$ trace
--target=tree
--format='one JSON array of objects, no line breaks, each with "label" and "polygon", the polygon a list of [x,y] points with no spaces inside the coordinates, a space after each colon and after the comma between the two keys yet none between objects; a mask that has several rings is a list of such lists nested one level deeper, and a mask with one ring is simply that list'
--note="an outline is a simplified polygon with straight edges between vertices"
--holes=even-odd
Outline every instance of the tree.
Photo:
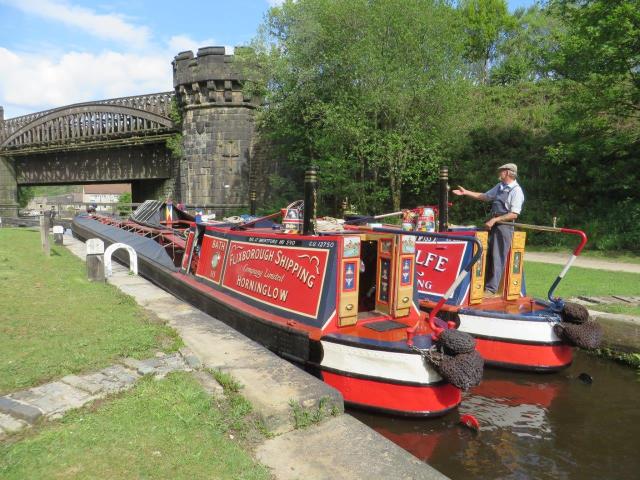
[{"label": "tree", "polygon": [[489,77],[489,71],[492,64],[496,60],[498,43],[508,30],[515,28],[515,23],[508,11],[506,0],[461,0],[458,6],[465,32],[465,48],[466,57],[471,64],[475,66],[476,77],[480,84],[487,84]]},{"label": "tree", "polygon": [[640,0],[553,0],[549,2],[549,11],[563,22],[565,29],[560,38],[560,46],[554,58],[555,71],[563,86],[565,97],[556,127],[558,140],[549,150],[550,163],[563,172],[565,182],[572,185],[568,199],[588,220],[589,229],[599,237],[600,246],[637,249],[640,244],[640,139]]},{"label": "tree", "polygon": [[527,9],[517,9],[512,16],[512,28],[506,30],[496,46],[496,54],[490,73],[490,83],[504,85],[525,82],[539,81],[554,78],[554,72],[551,63],[551,54],[559,48],[558,38],[562,27],[561,22],[546,10],[537,5],[535,5]]},{"label": "tree", "polygon": [[455,11],[443,2],[424,0],[300,0],[286,2],[280,7],[271,9],[262,30],[262,37],[253,44],[254,57],[245,63],[260,66],[252,73],[263,81],[257,90],[265,96],[266,106],[261,112],[260,127],[286,155],[288,165],[299,175],[305,166],[314,163],[319,165],[323,199],[335,209],[346,196],[363,211],[378,211],[383,208],[399,209],[404,199],[422,193],[427,185],[435,183],[438,165],[444,161],[448,127],[466,93],[461,38]]},{"label": "tree", "polygon": [[123,217],[128,216],[132,213],[131,202],[132,204],[132,197],[131,193],[127,192],[120,195],[118,199],[117,206],[116,206],[119,216]]}]

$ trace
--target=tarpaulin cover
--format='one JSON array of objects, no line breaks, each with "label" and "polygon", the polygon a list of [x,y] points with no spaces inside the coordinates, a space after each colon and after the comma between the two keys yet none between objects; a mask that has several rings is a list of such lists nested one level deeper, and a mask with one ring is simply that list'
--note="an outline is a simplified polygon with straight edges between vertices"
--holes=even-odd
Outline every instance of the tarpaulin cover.
[{"label": "tarpaulin cover", "polygon": [[95,233],[97,237],[102,238],[111,243],[123,243],[129,245],[141,256],[173,271],[177,271],[180,269],[175,266],[171,258],[164,248],[153,240],[112,226],[103,224],[86,216],[77,216],[74,220],[74,224]]}]

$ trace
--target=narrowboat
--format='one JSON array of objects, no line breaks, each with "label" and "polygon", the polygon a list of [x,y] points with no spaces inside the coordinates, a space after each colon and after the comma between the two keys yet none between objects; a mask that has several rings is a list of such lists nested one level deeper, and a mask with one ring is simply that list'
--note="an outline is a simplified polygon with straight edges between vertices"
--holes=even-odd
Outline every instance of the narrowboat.
[{"label": "narrowboat", "polygon": [[[580,230],[514,223],[514,230],[511,248],[502,276],[501,285],[495,296],[486,297],[484,287],[487,258],[488,231],[472,227],[454,227],[448,225],[448,171],[441,173],[440,200],[438,206],[417,208],[418,215],[414,215],[414,228],[434,227],[438,217],[439,231],[447,233],[447,238],[419,237],[416,242],[416,289],[421,307],[427,311],[442,309],[438,316],[455,324],[456,328],[475,337],[477,348],[488,366],[531,371],[556,371],[568,367],[572,362],[574,346],[597,349],[601,336],[600,326],[588,319],[588,313],[584,307],[563,300],[554,296],[555,290],[587,242],[587,236]],[[538,299],[527,295],[525,280],[525,230],[536,230],[577,236],[580,242],[549,290],[547,299]],[[460,273],[478,247],[460,239],[471,236],[483,245],[483,253],[475,266],[451,294],[447,294],[448,287]],[[418,218],[428,219],[421,226]]]},{"label": "narrowboat", "polygon": [[[73,234],[81,239],[100,238],[107,244],[121,242],[132,246],[137,251],[139,271],[153,282],[215,317],[285,358],[313,370],[327,383],[341,392],[347,404],[390,414],[408,416],[439,416],[455,408],[461,402],[461,389],[451,383],[428,361],[438,344],[438,334],[452,326],[445,323],[437,325],[419,310],[415,263],[416,239],[426,234],[366,226],[318,230],[316,219],[311,216],[313,195],[306,195],[306,201],[291,205],[281,212],[236,224],[227,222],[203,222],[168,203],[147,200],[129,219],[121,220],[93,212],[74,218]],[[460,240],[475,244],[477,240],[462,236]],[[470,257],[465,271],[472,269],[474,258]]]}]

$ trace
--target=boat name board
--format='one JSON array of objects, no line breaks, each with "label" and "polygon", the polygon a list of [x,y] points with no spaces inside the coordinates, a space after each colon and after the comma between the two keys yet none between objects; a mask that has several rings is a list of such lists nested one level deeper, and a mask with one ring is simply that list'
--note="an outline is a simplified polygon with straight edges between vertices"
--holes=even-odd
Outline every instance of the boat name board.
[{"label": "boat name board", "polygon": [[432,241],[423,241],[421,238],[416,245],[416,255],[415,260],[417,275],[417,289],[420,294],[426,294],[440,296],[444,294],[460,272],[465,254],[467,243],[462,241],[441,241],[437,243]]},{"label": "boat name board", "polygon": [[260,245],[250,242],[232,240],[229,247],[222,284],[226,288],[237,293],[288,311],[315,318],[318,312],[330,250],[324,249],[304,247]]}]

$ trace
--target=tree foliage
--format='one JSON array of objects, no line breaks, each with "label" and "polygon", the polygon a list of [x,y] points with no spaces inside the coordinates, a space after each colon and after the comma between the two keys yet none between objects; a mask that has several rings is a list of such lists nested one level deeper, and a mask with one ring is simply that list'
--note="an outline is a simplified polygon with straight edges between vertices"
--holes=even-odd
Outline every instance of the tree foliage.
[{"label": "tree foliage", "polygon": [[438,164],[443,162],[443,146],[447,141],[447,126],[458,112],[460,100],[466,93],[460,54],[459,27],[452,8],[437,1],[415,0],[397,0],[377,1],[302,0],[295,2],[290,1],[270,11],[261,40],[254,45],[262,71],[266,104],[261,117],[261,129],[284,151],[290,166],[298,172],[311,163],[320,165],[323,199],[335,209],[346,196],[363,211],[379,211],[386,208],[398,209],[405,199],[420,195],[426,186],[434,182]]},{"label": "tree foliage", "polygon": [[[483,192],[495,183],[495,167],[505,162],[517,162],[527,199],[522,220],[549,225],[555,216],[560,225],[586,229],[596,247],[640,249],[640,147],[640,0],[552,0],[510,13],[505,0],[297,0],[271,9],[251,50],[238,52],[254,93],[265,98],[258,117],[262,137],[269,139],[277,171],[270,175],[269,199],[274,202],[300,195],[304,168],[312,164],[320,165],[321,205],[334,214],[346,196],[364,214],[435,201],[434,188],[439,165],[449,165],[452,181]],[[482,205],[457,200],[451,217],[453,222],[481,221],[486,214]]]}]

